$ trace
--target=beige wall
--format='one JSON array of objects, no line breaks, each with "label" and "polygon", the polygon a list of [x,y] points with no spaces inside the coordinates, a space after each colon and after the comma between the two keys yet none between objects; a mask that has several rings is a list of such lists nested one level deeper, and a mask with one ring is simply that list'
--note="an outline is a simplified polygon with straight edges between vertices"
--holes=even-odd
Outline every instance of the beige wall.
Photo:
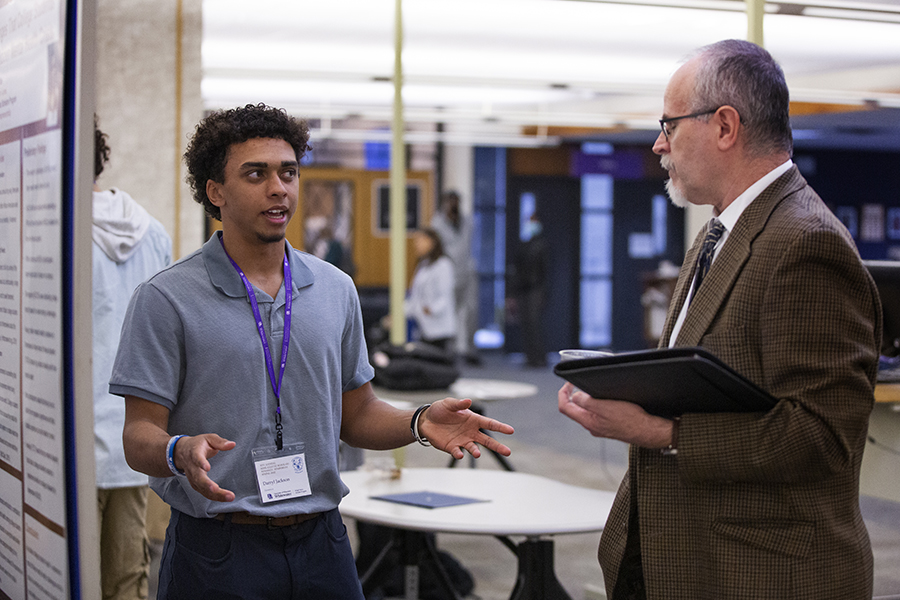
[{"label": "beige wall", "polygon": [[[176,259],[198,248],[204,240],[203,209],[192,200],[184,179],[184,170],[181,158],[189,136],[202,116],[200,51],[202,30],[201,0],[97,0],[96,39],[96,111],[100,118],[101,129],[108,134],[112,151],[110,161],[98,182],[101,188],[118,187],[129,193],[163,224],[173,239],[173,251]],[[182,32],[180,50],[175,36],[180,27]],[[180,75],[180,93],[176,85]]]}]

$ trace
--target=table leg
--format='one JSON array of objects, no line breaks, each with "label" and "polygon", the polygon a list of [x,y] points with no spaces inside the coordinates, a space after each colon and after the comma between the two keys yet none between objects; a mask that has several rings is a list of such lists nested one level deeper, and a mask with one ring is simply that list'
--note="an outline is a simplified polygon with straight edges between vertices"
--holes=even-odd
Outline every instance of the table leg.
[{"label": "table leg", "polygon": [[402,552],[404,568],[404,600],[417,600],[419,587],[419,539],[420,533],[408,530],[396,530],[395,535],[402,536]]},{"label": "table leg", "polygon": [[527,539],[518,545],[518,569],[517,580],[509,600],[572,600],[558,580],[554,571],[554,549],[553,540]]},{"label": "table leg", "polygon": [[392,562],[387,559],[392,549],[398,549],[400,564],[403,570],[403,600],[417,600],[421,582],[420,567],[426,561],[430,561],[446,592],[455,600],[462,600],[441,561],[432,534],[396,528],[385,528],[390,534],[383,546],[364,572],[359,575],[363,591],[367,594],[382,585],[390,573]]},{"label": "table leg", "polygon": [[376,557],[369,566],[364,573],[360,575],[360,582],[365,591],[366,587],[370,580],[381,565],[383,561],[393,547],[394,545],[394,541],[393,536],[384,546]]},{"label": "table leg", "polygon": [[446,591],[449,592],[454,600],[463,600],[457,591],[448,573],[440,559],[437,549],[434,543],[436,537],[430,537],[427,535],[422,535],[424,546],[441,580]]},{"label": "table leg", "polygon": [[513,471],[515,470],[509,461],[502,455],[492,450],[488,450],[494,457],[505,471]]},{"label": "table leg", "polygon": [[463,600],[457,592],[446,570],[441,563],[437,550],[431,538],[425,533],[417,531],[396,529],[394,534],[402,537],[402,552],[404,568],[404,600],[417,600],[420,586],[420,566],[422,560],[430,560],[445,589],[454,600]]}]

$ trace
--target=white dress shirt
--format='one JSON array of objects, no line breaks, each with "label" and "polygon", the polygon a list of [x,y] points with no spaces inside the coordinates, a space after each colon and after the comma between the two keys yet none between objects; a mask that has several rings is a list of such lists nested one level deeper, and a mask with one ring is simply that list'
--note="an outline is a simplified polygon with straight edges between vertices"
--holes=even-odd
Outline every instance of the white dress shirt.
[{"label": "white dress shirt", "polygon": [[[749,187],[741,194],[720,214],[715,216],[725,227],[725,231],[716,246],[712,258],[713,263],[726,242],[731,231],[746,208],[772,183],[792,167],[792,162],[789,158],[787,161],[769,172]],[[684,302],[669,339],[669,347],[674,347],[686,316],[691,299],[692,291]],[[696,271],[689,287],[693,289],[694,280],[696,276]]]}]

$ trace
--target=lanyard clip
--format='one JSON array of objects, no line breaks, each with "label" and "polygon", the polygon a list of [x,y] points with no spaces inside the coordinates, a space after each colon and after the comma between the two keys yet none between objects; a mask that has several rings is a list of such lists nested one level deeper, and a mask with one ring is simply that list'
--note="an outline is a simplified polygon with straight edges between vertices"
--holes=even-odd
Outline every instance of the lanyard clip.
[{"label": "lanyard clip", "polygon": [[280,405],[276,410],[275,424],[276,434],[276,446],[278,451],[281,451],[283,448],[283,438]]}]

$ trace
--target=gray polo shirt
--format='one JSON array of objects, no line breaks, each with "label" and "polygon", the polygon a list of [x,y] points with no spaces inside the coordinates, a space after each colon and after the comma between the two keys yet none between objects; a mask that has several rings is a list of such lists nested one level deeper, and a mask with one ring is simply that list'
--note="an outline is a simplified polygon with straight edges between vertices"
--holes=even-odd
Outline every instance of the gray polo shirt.
[{"label": "gray polo shirt", "polygon": [[[199,518],[240,510],[262,515],[277,516],[325,511],[335,508],[348,490],[339,479],[338,460],[342,392],[362,386],[375,375],[367,356],[357,292],[350,278],[334,266],[288,246],[293,292],[290,343],[281,389],[281,404],[284,445],[303,444],[312,495],[264,504],[260,501],[251,454],[253,449],[274,447],[276,399],[268,376],[262,345],[244,285],[225,254],[216,232],[201,249],[168,267],[137,288],[128,309],[110,382],[111,394],[131,395],[161,404],[171,411],[167,429],[171,435],[213,433],[236,442],[236,448],[213,456],[209,476],[223,488],[233,491],[237,497],[230,503],[212,502],[193,490],[185,477],[151,478],[151,487],[173,508]],[[285,294],[283,284],[274,300],[257,288],[256,297],[278,376],[283,333]]]}]

